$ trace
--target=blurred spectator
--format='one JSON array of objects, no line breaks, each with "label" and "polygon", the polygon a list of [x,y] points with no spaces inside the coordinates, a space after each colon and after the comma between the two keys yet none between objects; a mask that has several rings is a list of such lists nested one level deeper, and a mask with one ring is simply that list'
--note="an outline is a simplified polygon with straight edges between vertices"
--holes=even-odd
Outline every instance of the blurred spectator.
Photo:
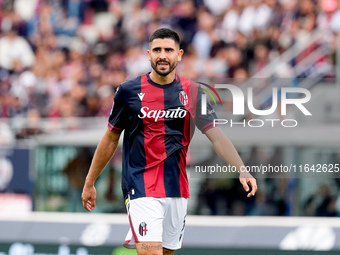
[{"label": "blurred spectator", "polygon": [[239,29],[238,30],[238,26],[239,18],[244,6],[241,0],[236,0],[234,4],[232,5],[230,9],[228,9],[223,18],[223,20],[221,26],[222,26],[221,33],[222,37],[225,42],[230,43],[234,41],[237,33]]},{"label": "blurred spectator", "polygon": [[173,26],[180,35],[181,39],[181,46],[185,51],[192,41],[192,40],[197,28],[197,22],[196,9],[195,4],[193,0],[184,0],[180,2],[179,2],[174,11],[174,13]]},{"label": "blurred spectator", "polygon": [[319,187],[316,194],[311,195],[307,200],[304,206],[305,211],[304,211],[306,216],[321,216],[326,217],[333,216],[337,216],[336,205],[336,201],[337,201],[336,197],[332,196],[329,186],[327,184],[323,184],[319,186]]},{"label": "blurred spectator", "polygon": [[100,112],[100,97],[95,93],[91,93],[93,94],[88,94],[85,99],[84,106],[80,115],[82,117],[93,117],[98,116],[99,110]]},{"label": "blurred spectator", "polygon": [[199,59],[198,58],[193,47],[189,47],[187,50],[186,54],[184,54],[182,60],[178,64],[178,71],[179,75],[184,74],[192,79],[197,79],[200,75],[201,73],[206,71],[206,70],[203,66],[203,62]]},{"label": "blurred spectator", "polygon": [[98,114],[98,116],[105,117],[109,117],[109,116],[112,106],[114,94],[114,89],[112,86],[108,85],[103,85],[98,91],[98,92],[100,99],[100,106]]},{"label": "blurred spectator", "polygon": [[329,30],[330,29],[335,32],[335,31],[339,31],[339,28],[340,24],[336,22],[338,14],[338,4],[336,0],[321,0],[320,3],[321,7],[323,11],[318,14],[317,21],[318,27],[321,29]]},{"label": "blurred spectator", "polygon": [[198,57],[201,58],[206,59],[210,57],[213,44],[215,44],[219,38],[218,37],[217,33],[215,31],[215,22],[214,17],[207,12],[201,12],[199,16],[198,17],[198,30],[195,34],[192,41],[193,46]]},{"label": "blurred spectator", "polygon": [[249,67],[251,73],[256,73],[262,70],[269,62],[269,48],[264,44],[257,44],[254,49],[254,59],[250,65],[250,69]]},{"label": "blurred spectator", "polygon": [[236,69],[234,73],[235,83],[237,84],[241,84],[245,82],[249,77],[249,75],[247,70],[248,69],[244,67],[240,67]]},{"label": "blurred spectator", "polygon": [[37,80],[34,74],[30,71],[24,71],[26,72],[22,72],[18,77],[13,76],[11,88],[10,93],[18,99],[21,106],[26,108],[27,107],[36,107],[39,105],[37,101],[32,101],[32,97],[34,97],[36,92],[35,90],[37,85]]},{"label": "blurred spectator", "polygon": [[223,14],[226,10],[228,8],[231,6],[232,6],[233,2],[232,0],[222,0],[218,1],[212,0],[203,0],[204,5],[206,6],[213,15],[218,17],[219,16]]},{"label": "blurred spectator", "polygon": [[[338,2],[335,0],[321,0],[320,3],[321,7],[323,11],[319,12],[317,18],[317,26],[320,30],[324,31],[325,41],[328,42],[332,51],[333,58],[335,58],[336,52],[338,49],[338,40],[340,29],[340,11]],[[335,63],[335,60],[333,60],[333,63]]]},{"label": "blurred spectator", "polygon": [[9,118],[11,117],[11,113],[13,98],[11,94],[9,93],[10,87],[9,78],[6,77],[3,81],[2,79],[0,86],[1,84],[0,91],[1,91],[0,96],[0,118]]},{"label": "blurred spectator", "polygon": [[16,66],[19,68],[24,68],[32,66],[34,62],[35,58],[34,54],[30,46],[26,40],[22,37],[18,35],[18,27],[12,25],[10,29],[5,33],[7,34],[0,39],[0,67],[11,71],[15,70]]},{"label": "blurred spectator", "polygon": [[15,13],[17,13],[23,21],[27,22],[28,21],[34,16],[39,0],[15,0],[13,6]]},{"label": "blurred spectator", "polygon": [[239,68],[243,66],[244,66],[243,61],[242,54],[240,49],[234,46],[231,46],[226,49],[226,55],[228,66],[227,75],[225,75],[229,78],[235,78],[235,71]]},{"label": "blurred spectator", "polygon": [[130,78],[138,76],[142,74],[150,71],[150,64],[148,60],[148,57],[145,52],[142,51],[142,49],[134,46],[132,46],[127,49],[126,54],[126,65],[127,77]]},{"label": "blurred spectator", "polygon": [[254,206],[250,212],[249,215],[256,216],[272,216],[277,215],[277,207],[273,204],[269,202],[267,197],[264,192],[259,192],[255,198],[255,202]]},{"label": "blurred spectator", "polygon": [[67,176],[69,183],[69,203],[71,212],[77,212],[82,211],[83,207],[80,199],[82,190],[86,175],[90,166],[92,159],[93,154],[90,149],[85,147],[86,148],[79,148],[76,156],[68,162],[66,166],[62,170],[63,174]]},{"label": "blurred spectator", "polygon": [[2,121],[0,121],[0,148],[9,147],[13,146],[15,143],[15,138],[13,133],[10,128],[10,126],[6,123]]},{"label": "blurred spectator", "polygon": [[41,134],[43,133],[42,129],[42,125],[41,118],[40,114],[37,109],[31,109],[27,111],[27,113],[26,118],[27,122],[23,123],[24,127],[18,130],[17,133],[16,137],[17,139],[21,139],[30,138],[30,136]]}]

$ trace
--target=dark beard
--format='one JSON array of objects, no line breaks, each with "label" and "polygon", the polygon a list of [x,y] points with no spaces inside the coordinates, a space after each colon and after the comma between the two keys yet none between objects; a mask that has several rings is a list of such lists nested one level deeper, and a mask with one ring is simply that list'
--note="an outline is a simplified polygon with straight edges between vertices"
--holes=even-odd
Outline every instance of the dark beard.
[{"label": "dark beard", "polygon": [[[170,65],[169,63],[169,71],[167,72],[161,72],[158,70],[157,69],[157,62],[155,63],[151,62],[151,65],[153,69],[158,75],[162,76],[166,76],[172,72],[177,66],[177,62]],[[159,62],[161,62],[160,60]]]}]

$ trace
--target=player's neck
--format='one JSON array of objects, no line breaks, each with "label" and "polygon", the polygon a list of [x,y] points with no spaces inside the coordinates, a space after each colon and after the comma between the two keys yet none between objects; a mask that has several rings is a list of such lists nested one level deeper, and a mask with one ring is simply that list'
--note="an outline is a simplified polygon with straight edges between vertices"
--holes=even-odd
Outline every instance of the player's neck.
[{"label": "player's neck", "polygon": [[150,74],[150,79],[154,82],[160,85],[164,85],[169,84],[173,82],[175,78],[175,70],[171,72],[171,73],[166,76],[162,76],[158,74],[153,70],[152,70]]}]

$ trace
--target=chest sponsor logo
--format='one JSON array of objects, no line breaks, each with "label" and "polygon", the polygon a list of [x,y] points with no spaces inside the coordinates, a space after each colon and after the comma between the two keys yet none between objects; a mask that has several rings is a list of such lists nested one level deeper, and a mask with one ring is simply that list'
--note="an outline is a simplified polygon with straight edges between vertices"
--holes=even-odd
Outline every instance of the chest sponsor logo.
[{"label": "chest sponsor logo", "polygon": [[154,121],[156,122],[160,119],[163,118],[167,119],[180,118],[185,118],[187,111],[184,109],[182,109],[179,107],[175,109],[159,110],[150,110],[150,108],[145,106],[141,108],[141,114],[138,115],[138,117],[142,119],[146,118],[155,119]]}]

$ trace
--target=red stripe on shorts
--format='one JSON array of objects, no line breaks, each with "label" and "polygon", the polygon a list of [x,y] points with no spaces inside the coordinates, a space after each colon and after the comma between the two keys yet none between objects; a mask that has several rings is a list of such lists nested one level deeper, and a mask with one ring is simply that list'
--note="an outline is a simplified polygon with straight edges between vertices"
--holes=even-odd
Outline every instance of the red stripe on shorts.
[{"label": "red stripe on shorts", "polygon": [[132,233],[134,240],[135,243],[138,242],[138,238],[135,232],[132,221],[130,213],[129,214],[129,222]]}]

